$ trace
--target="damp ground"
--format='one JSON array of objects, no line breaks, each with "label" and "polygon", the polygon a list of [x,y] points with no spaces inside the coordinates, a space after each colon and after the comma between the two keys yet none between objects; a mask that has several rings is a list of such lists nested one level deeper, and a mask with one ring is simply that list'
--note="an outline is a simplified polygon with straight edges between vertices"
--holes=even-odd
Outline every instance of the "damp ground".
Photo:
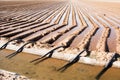
[{"label": "damp ground", "polygon": [[[0,52],[0,69],[2,69],[18,73],[19,74],[23,75],[31,79],[36,80],[95,80],[95,76],[101,71],[103,67],[99,66],[88,65],[80,63],[77,63],[71,66],[63,72],[58,71],[56,71],[60,68],[67,63],[69,62],[61,60],[51,58],[41,62],[39,64],[35,65],[32,63],[30,63],[30,61],[35,59],[39,57],[41,56],[39,56],[26,53],[21,53],[17,55],[11,59],[9,59],[5,58],[5,56],[15,51],[9,50],[3,50],[1,51]],[[110,68],[101,78],[100,80],[119,80],[120,78],[119,74],[120,70],[120,69],[116,68]]]}]

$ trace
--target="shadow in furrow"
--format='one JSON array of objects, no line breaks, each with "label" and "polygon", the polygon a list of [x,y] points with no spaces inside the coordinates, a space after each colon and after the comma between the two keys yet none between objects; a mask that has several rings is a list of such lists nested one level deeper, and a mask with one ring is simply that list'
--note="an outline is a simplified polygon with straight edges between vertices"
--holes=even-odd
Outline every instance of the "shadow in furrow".
[{"label": "shadow in furrow", "polygon": [[[8,34],[1,37],[11,37],[16,35],[25,32],[25,31],[31,30],[31,29],[34,29],[40,26],[46,25],[48,23],[41,24],[37,26],[35,26],[29,29],[29,26],[28,26],[28,29],[25,30],[22,30],[22,28],[20,28],[21,29],[21,31],[18,31],[18,32],[14,32],[15,33]],[[38,31],[46,29],[46,28],[43,28]],[[32,32],[31,34],[35,32]],[[48,28],[48,27],[47,28]]]},{"label": "shadow in furrow", "polygon": [[67,47],[69,47],[73,41],[75,39],[76,35],[74,36],[66,43]]},{"label": "shadow in furrow", "polygon": [[93,36],[98,32],[99,28],[97,28],[93,34]]},{"label": "shadow in furrow", "polygon": [[109,52],[108,41],[107,39],[109,38],[107,38],[105,42],[105,51],[108,52]]},{"label": "shadow in furrow", "polygon": [[106,36],[105,47],[105,51],[108,52],[109,52],[108,40],[109,37],[111,33],[111,29],[109,29],[109,32],[107,38]]},{"label": "shadow in furrow", "polygon": [[63,34],[59,34],[61,35],[57,35],[54,39],[51,39],[45,43],[52,44],[53,44],[55,40],[56,40]]}]

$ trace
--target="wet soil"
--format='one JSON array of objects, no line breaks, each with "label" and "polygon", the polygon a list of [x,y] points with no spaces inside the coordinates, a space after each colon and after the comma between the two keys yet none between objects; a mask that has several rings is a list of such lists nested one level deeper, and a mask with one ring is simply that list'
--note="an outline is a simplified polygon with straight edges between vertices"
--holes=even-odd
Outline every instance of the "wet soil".
[{"label": "wet soil", "polygon": [[[4,51],[0,51],[0,69],[2,69],[10,71],[16,72],[20,74],[24,75],[30,78],[30,79],[39,80],[95,80],[95,76],[101,71],[103,67],[87,65],[79,63],[77,63],[71,66],[63,72],[57,71],[57,69],[58,69],[67,63],[67,61],[60,60],[51,58],[40,63],[36,65],[29,63],[30,61],[39,57],[41,56],[39,56],[26,53],[21,53],[11,59],[9,59],[5,58],[5,56],[15,51],[9,50],[2,50]],[[101,78],[100,80],[119,80],[120,78],[119,74],[120,70],[120,69],[114,68],[110,68]]]}]

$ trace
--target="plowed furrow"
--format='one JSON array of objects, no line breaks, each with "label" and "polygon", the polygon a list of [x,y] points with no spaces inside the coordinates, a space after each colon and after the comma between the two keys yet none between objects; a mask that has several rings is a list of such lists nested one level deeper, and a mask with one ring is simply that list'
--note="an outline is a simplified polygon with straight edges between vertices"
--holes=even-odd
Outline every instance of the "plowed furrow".
[{"label": "plowed furrow", "polygon": [[[41,1],[30,3],[32,2],[28,2],[22,3],[24,2],[10,3],[4,3],[0,5],[0,41],[8,41],[14,39],[21,39],[20,45],[30,41],[32,41],[36,43],[30,46],[34,49],[34,46],[41,48],[41,46],[46,49],[46,46],[50,49],[61,46],[65,46],[63,51],[59,53],[65,52],[66,54],[70,50],[71,52],[84,50],[90,51],[93,57],[94,53],[99,56],[100,55],[95,53],[100,52],[115,52],[120,53],[120,18],[119,12],[115,12],[114,7],[109,6],[111,7],[109,9],[107,5],[105,8],[102,6],[94,4],[92,2],[88,5],[85,1],[75,0],[66,0],[54,1],[50,1],[46,0],[48,1]],[[120,10],[116,6],[116,10]],[[14,41],[13,42],[17,44],[17,43],[18,42]],[[15,44],[11,44],[9,45],[13,45]]]}]

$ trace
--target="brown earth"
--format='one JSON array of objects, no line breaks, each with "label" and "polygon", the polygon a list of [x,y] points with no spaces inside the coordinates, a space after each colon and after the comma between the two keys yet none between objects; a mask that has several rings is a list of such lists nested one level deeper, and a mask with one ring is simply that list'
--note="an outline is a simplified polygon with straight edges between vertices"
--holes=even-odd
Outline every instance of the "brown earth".
[{"label": "brown earth", "polygon": [[[65,47],[66,45],[68,49],[78,49],[78,51],[82,51],[80,50],[85,49],[92,51],[116,52],[119,53],[119,41],[120,43],[119,31],[120,27],[118,26],[120,25],[119,18],[120,17],[119,12],[120,12],[119,5],[120,3],[100,2],[81,1],[81,3],[79,0],[73,1],[61,0],[63,1],[58,1],[52,0],[54,1],[44,1],[32,2],[34,1],[26,2],[16,2],[14,1],[9,3],[5,2],[0,2],[1,5],[0,8],[1,11],[0,16],[1,21],[0,22],[1,25],[0,30],[0,35],[2,38],[17,39],[15,38],[20,39],[26,42],[31,41],[33,41],[37,43],[35,46],[37,45],[41,45],[41,43],[46,44],[44,45],[48,44],[54,47],[64,45]],[[33,47],[35,47],[34,46],[30,46]]]},{"label": "brown earth", "polygon": [[[54,47],[63,45],[68,46],[61,53],[72,51],[70,52],[73,53],[72,50],[76,49],[79,51],[76,54],[81,51],[81,50],[86,49],[89,51],[95,51],[94,56],[90,56],[92,55],[91,53],[89,57],[96,58],[99,60],[103,59],[105,61],[110,58],[106,58],[107,53],[116,53],[120,54],[120,7],[120,3],[97,2],[83,1],[79,0],[73,1],[74,0],[69,1],[65,0],[59,1],[54,0],[52,1],[28,2],[3,2],[5,1],[0,2],[0,41],[4,41],[4,37],[8,42],[11,39],[16,39],[14,38],[22,39],[24,42],[33,41],[37,42],[33,45],[29,45],[25,48],[39,49],[44,47],[49,49],[54,48]],[[0,68],[5,70],[12,71],[19,73],[33,79],[42,80],[94,80],[96,75],[103,68],[101,67],[82,64],[77,63],[72,66],[62,73],[57,71],[62,66],[68,62],[66,61],[54,59],[51,58],[42,62],[37,65],[35,65],[28,62],[30,61],[39,57],[39,56],[34,55],[26,53],[21,53],[11,59],[6,59],[5,56],[14,51],[8,50],[3,50],[5,51],[0,51]],[[106,72],[101,78],[101,80],[119,80],[120,78],[119,74],[120,70],[120,69],[112,68]],[[19,45],[16,41],[13,45]],[[23,44],[25,43],[20,43]]]},{"label": "brown earth", "polygon": [[[102,67],[96,66],[94,66],[82,64],[77,63],[69,67],[68,69],[61,73],[62,72],[57,71],[57,69],[58,69],[63,66],[63,65],[67,63],[67,61],[65,61],[54,59],[51,58],[40,63],[36,65],[30,63],[28,63],[32,60],[39,57],[40,56],[33,55],[26,53],[22,53],[11,59],[8,59],[4,58],[6,54],[7,56],[8,54],[14,52],[10,50],[2,50],[4,51],[0,51],[0,69],[4,69],[10,71],[16,72],[20,74],[24,75],[31,79],[36,80],[95,80],[95,76],[101,71]],[[108,70],[101,78],[101,80],[119,80],[120,78],[119,74],[120,70],[120,69],[114,68],[112,68]]]}]

